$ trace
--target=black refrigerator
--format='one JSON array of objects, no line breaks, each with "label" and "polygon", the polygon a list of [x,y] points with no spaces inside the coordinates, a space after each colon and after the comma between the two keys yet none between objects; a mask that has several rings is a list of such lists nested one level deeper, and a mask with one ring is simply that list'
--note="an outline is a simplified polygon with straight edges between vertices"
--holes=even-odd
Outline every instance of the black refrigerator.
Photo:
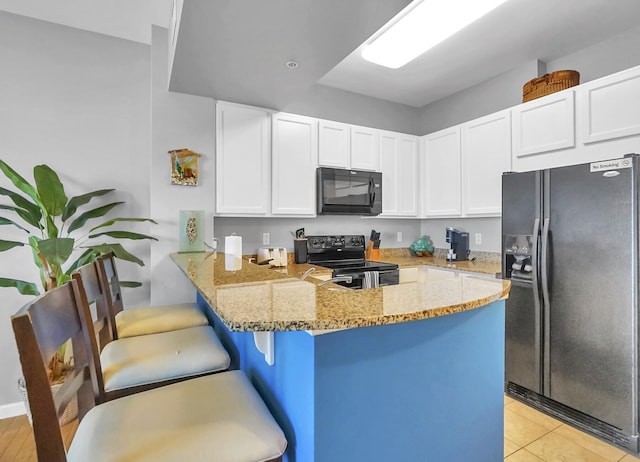
[{"label": "black refrigerator", "polygon": [[638,454],[639,377],[638,320],[638,154],[630,154],[617,159],[522,173],[505,173],[502,178],[502,276],[513,283],[506,307],[505,389],[508,395],[622,448]]}]

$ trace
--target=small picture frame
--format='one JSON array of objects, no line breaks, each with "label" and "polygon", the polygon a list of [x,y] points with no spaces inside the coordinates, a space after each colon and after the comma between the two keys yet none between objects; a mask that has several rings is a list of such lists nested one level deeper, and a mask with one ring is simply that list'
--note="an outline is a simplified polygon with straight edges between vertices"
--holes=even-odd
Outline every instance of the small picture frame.
[{"label": "small picture frame", "polygon": [[171,157],[171,184],[189,186],[195,186],[198,184],[199,166],[199,159],[201,155],[187,149],[180,149],[168,151]]}]

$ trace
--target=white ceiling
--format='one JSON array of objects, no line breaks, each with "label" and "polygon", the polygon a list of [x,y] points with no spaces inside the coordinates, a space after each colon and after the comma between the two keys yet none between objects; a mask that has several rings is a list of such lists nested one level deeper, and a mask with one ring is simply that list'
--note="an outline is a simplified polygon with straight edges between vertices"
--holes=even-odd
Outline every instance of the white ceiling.
[{"label": "white ceiling", "polygon": [[[360,46],[388,21],[408,4],[409,0],[185,0],[170,89],[178,91],[279,109],[296,100],[317,83],[418,108],[536,59],[546,62],[582,49],[637,26],[640,15],[640,0],[510,0],[483,18],[402,68],[391,70],[364,61],[360,56]],[[151,24],[168,26],[171,0],[0,0],[0,10],[149,44]],[[283,64],[292,58],[300,63],[299,69],[290,72]]]},{"label": "white ceiling", "polygon": [[[360,57],[359,46],[374,34],[364,23],[375,16],[377,23],[386,14],[385,24],[408,2],[384,0],[270,0],[216,0],[185,0],[170,89],[279,109],[292,102],[316,83],[411,106],[420,107],[537,59],[544,62],[570,54],[638,25],[640,14],[640,0],[511,0],[402,68],[395,70],[384,68],[365,61]],[[284,61],[297,57],[301,68],[292,72],[284,70]]]}]

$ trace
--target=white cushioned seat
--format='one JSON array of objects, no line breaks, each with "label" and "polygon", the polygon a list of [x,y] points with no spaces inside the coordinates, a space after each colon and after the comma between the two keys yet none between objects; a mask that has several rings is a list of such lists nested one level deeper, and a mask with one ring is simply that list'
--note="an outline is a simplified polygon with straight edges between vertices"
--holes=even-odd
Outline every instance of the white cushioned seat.
[{"label": "white cushioned seat", "polygon": [[115,317],[117,334],[119,338],[137,336],[170,331],[192,327],[208,325],[208,319],[198,305],[194,303],[185,303],[164,306],[133,308],[124,310],[117,313]]},{"label": "white cushioned seat", "polygon": [[81,422],[69,449],[67,460],[71,462],[106,462],[125,461],[148,462],[190,462],[207,461],[230,462],[252,462],[267,461],[278,457],[284,453],[287,443],[283,433],[242,371],[230,371],[173,384],[104,403],[91,409]]},{"label": "white cushioned seat", "polygon": [[211,326],[201,326],[166,332],[120,339],[106,344],[100,355],[105,392],[195,375],[225,370],[230,366],[230,358]]}]

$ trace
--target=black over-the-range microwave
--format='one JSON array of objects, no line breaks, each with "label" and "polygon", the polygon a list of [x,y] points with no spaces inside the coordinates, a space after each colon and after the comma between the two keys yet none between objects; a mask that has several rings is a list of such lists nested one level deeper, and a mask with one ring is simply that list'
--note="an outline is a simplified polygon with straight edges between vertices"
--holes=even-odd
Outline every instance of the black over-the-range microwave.
[{"label": "black over-the-range microwave", "polygon": [[335,214],[340,215],[362,215],[373,216],[382,213],[382,174],[377,172],[319,167],[317,171],[317,213],[321,215]]}]

